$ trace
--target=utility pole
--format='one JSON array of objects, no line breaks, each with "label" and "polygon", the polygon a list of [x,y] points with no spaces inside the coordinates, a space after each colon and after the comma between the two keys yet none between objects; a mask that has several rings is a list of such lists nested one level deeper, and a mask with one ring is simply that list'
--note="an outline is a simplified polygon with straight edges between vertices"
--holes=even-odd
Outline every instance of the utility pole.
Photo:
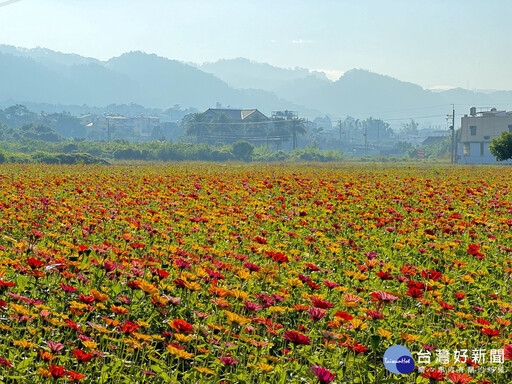
[{"label": "utility pole", "polygon": [[452,155],[452,164],[455,164],[456,160],[456,156],[455,139],[455,113],[454,104],[452,104]]},{"label": "utility pole", "polygon": [[340,118],[338,121],[339,132],[340,148],[340,153],[342,150],[342,123]]},{"label": "utility pole", "polygon": [[368,152],[368,128],[367,124],[365,124],[364,137],[365,154],[366,156]]},{"label": "utility pole", "polygon": [[[455,113],[454,104],[452,104],[451,127],[450,125],[451,135],[451,164],[454,164],[456,156],[455,155]],[[447,119],[449,119],[451,115],[447,115]]]},{"label": "utility pole", "polygon": [[295,126],[296,120],[294,117],[292,120],[292,144],[293,150],[295,150],[297,146],[296,139],[296,131]]}]

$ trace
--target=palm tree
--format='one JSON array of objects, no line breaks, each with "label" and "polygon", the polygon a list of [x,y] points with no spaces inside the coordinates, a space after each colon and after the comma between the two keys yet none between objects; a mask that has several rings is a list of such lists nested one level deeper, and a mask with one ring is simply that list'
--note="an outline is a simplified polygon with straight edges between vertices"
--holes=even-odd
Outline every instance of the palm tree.
[{"label": "palm tree", "polygon": [[304,119],[294,118],[291,121],[291,125],[292,145],[293,149],[297,149],[297,135],[305,135],[307,132],[306,126],[304,124]]},{"label": "palm tree", "polygon": [[226,113],[221,113],[215,117],[212,121],[212,127],[210,131],[218,138],[220,142],[225,141],[227,137],[231,136],[235,133],[233,128],[237,127],[237,125],[233,125],[233,121]]},{"label": "palm tree", "polygon": [[185,117],[185,129],[188,136],[196,136],[196,143],[199,143],[199,138],[204,136],[208,130],[208,126],[207,121],[203,113],[195,113]]}]

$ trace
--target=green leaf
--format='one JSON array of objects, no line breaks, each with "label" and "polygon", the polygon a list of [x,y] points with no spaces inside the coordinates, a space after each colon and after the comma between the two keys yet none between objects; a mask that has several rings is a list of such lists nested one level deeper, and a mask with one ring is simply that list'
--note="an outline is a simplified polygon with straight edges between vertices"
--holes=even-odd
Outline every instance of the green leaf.
[{"label": "green leaf", "polygon": [[160,366],[156,365],[152,365],[151,364],[150,369],[153,371],[157,373],[159,373],[163,372],[162,368]]},{"label": "green leaf", "polygon": [[22,371],[26,369],[27,367],[31,365],[34,359],[33,357],[32,357],[24,359],[21,363],[18,364],[16,368],[18,371]]},{"label": "green leaf", "polygon": [[370,339],[370,343],[373,351],[375,352],[377,350],[381,340],[381,337],[378,335],[372,335]]}]

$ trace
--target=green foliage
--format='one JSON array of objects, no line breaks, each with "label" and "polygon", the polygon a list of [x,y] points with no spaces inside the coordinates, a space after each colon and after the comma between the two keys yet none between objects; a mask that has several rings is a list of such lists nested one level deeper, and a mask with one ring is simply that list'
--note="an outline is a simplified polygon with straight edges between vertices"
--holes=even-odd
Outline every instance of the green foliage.
[{"label": "green foliage", "polygon": [[412,119],[411,119],[409,123],[403,123],[401,129],[401,133],[405,135],[416,135],[418,134],[418,130],[419,124]]},{"label": "green foliage", "polygon": [[114,159],[117,160],[145,160],[143,155],[141,151],[137,149],[129,148],[125,148],[127,149],[120,149],[114,152]]},{"label": "green foliage", "polygon": [[57,142],[62,141],[62,137],[58,134],[51,128],[45,125],[37,124],[29,123],[31,124],[25,124],[20,128],[21,136],[24,138],[50,142]]},{"label": "green foliage", "polygon": [[312,161],[319,162],[336,161],[340,161],[344,160],[344,155],[340,152],[331,150],[327,151],[320,151],[314,147],[308,147],[305,149],[298,149],[290,152],[290,159],[293,161]]},{"label": "green foliage", "polygon": [[246,141],[238,141],[232,145],[232,152],[236,159],[246,161],[250,161],[254,150],[254,145]]},{"label": "green foliage", "polygon": [[489,150],[494,157],[495,157],[497,161],[504,161],[512,159],[512,133],[507,132],[503,132],[499,138],[493,138],[489,147]]},{"label": "green foliage", "polygon": [[26,106],[17,104],[18,105],[11,106],[2,111],[0,109],[0,121],[11,127],[18,128],[26,124],[36,123],[38,119],[38,114],[30,111]]},{"label": "green foliage", "polygon": [[108,162],[102,159],[97,158],[86,153],[69,154],[57,153],[58,154],[42,152],[38,151],[31,155],[31,162],[47,164],[64,164],[68,165],[79,164],[109,164]]}]

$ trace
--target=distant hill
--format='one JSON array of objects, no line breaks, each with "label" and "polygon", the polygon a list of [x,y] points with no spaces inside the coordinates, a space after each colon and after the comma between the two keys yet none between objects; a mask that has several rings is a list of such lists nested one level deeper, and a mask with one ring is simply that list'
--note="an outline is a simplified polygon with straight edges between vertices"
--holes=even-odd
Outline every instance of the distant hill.
[{"label": "distant hill", "polygon": [[401,81],[387,76],[381,75],[364,70],[355,69],[347,72],[336,82],[321,81],[310,76],[296,81],[277,90],[276,93],[297,103],[304,103],[316,109],[321,104],[324,109],[344,114],[367,116],[383,111],[405,109],[440,104],[440,98],[438,94],[425,90],[417,85]]},{"label": "distant hill", "polygon": [[307,69],[297,67],[293,69],[287,69],[276,67],[266,63],[259,63],[243,58],[237,58],[235,59],[226,59],[211,63],[205,63],[197,67],[206,72],[213,74],[227,83],[234,87],[243,89],[247,88],[258,89],[262,89],[270,91],[274,91],[295,80],[301,79],[312,76],[320,80],[328,80],[324,73],[315,71],[311,72]]},{"label": "distant hill", "polygon": [[236,108],[256,107],[269,114],[274,110],[284,109],[299,110],[313,114],[321,113],[279,98],[275,94],[262,90],[245,91],[234,88],[213,75],[204,72],[191,65],[150,54],[139,52],[130,52],[104,62],[75,55],[64,54],[44,49],[25,50],[0,45],[0,100],[14,100],[18,102],[52,103],[59,104],[88,104],[94,106],[111,104],[134,103],[157,108],[165,108],[176,104],[204,109],[214,106],[218,103]]},{"label": "distant hill", "polygon": [[468,113],[470,106],[512,109],[512,91],[499,91],[487,93],[456,89],[438,92],[431,91],[414,84],[364,70],[354,69],[347,72],[336,81],[331,81],[322,73],[302,68],[286,69],[241,58],[194,65],[141,52],[130,52],[111,59],[106,62],[73,54],[66,54],[42,48],[26,49],[0,45],[0,103],[7,101],[47,104],[105,106],[111,104],[139,104],[145,107],[163,109],[176,105],[204,110],[219,104],[224,107],[241,108],[256,108],[269,115],[275,110],[289,110],[298,111],[301,117],[311,118],[328,115],[335,119],[342,118],[348,115],[363,119],[371,116],[389,121],[395,128],[412,117],[422,124],[446,126],[445,115],[451,111],[450,104],[455,103],[458,114]]}]

